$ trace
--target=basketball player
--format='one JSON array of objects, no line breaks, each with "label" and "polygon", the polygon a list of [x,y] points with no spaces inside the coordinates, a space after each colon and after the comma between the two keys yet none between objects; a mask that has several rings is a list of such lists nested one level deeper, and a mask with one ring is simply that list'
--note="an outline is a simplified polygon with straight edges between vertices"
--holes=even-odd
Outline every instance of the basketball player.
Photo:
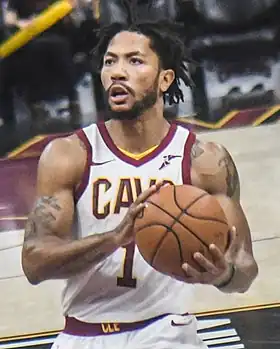
[{"label": "basketball player", "polygon": [[[177,104],[183,96],[178,84],[179,78],[190,84],[186,68],[184,46],[176,33],[174,26],[165,22],[139,23],[127,25],[113,24],[102,31],[96,53],[100,59],[102,83],[107,95],[109,121],[88,126],[69,137],[54,140],[45,149],[40,160],[38,170],[38,199],[27,221],[22,257],[23,269],[29,281],[34,285],[49,279],[66,279],[62,302],[65,319],[65,328],[55,341],[53,349],[192,349],[206,347],[197,335],[195,318],[188,314],[192,302],[193,284],[200,283],[212,285],[223,292],[246,292],[256,276],[258,268],[253,255],[249,227],[239,202],[239,183],[237,171],[231,157],[225,148],[213,143],[204,143],[196,139],[195,135],[174,122],[169,122],[163,117],[164,101]],[[209,247],[216,263],[211,262],[198,252],[193,256],[205,271],[200,272],[187,265],[183,266],[186,276],[185,280],[179,281],[156,271],[145,262],[134,244],[134,219],[145,208],[147,198],[168,183],[173,184],[192,184],[205,190],[218,198],[232,227],[230,246],[224,255],[214,244]]]}]

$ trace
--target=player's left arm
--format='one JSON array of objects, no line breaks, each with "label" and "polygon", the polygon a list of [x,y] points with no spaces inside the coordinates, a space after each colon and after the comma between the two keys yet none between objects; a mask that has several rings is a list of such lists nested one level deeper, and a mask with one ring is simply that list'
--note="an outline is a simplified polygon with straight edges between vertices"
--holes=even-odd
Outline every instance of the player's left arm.
[{"label": "player's left arm", "polygon": [[213,267],[213,274],[221,272],[217,278],[213,277],[213,285],[218,287],[221,291],[229,293],[234,292],[238,292],[242,293],[247,291],[258,274],[258,267],[253,254],[251,234],[248,223],[240,202],[240,184],[238,172],[235,163],[226,148],[218,144],[209,142],[202,142],[197,140],[193,146],[191,155],[192,163],[192,184],[198,186],[217,198],[225,213],[230,227],[232,227],[230,245],[225,255],[213,245],[210,249],[217,263],[213,266],[200,254],[196,254],[196,260],[211,273]]}]

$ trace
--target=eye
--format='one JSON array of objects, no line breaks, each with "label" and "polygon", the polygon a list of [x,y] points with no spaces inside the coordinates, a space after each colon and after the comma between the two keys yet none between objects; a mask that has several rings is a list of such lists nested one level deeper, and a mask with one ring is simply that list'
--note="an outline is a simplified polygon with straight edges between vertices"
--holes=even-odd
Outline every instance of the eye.
[{"label": "eye", "polygon": [[107,66],[109,66],[113,64],[113,59],[111,58],[106,58],[104,61],[104,65]]},{"label": "eye", "polygon": [[144,63],[143,60],[142,60],[138,58],[134,57],[132,58],[131,58],[130,62],[134,65],[139,65]]}]

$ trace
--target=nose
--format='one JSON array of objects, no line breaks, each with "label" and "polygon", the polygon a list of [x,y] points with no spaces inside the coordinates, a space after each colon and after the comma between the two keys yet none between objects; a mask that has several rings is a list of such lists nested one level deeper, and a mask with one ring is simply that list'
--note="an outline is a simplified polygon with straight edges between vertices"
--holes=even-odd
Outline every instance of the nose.
[{"label": "nose", "polygon": [[123,81],[127,81],[128,78],[127,73],[123,65],[121,64],[116,64],[114,67],[114,68],[111,73],[111,78],[112,82]]}]

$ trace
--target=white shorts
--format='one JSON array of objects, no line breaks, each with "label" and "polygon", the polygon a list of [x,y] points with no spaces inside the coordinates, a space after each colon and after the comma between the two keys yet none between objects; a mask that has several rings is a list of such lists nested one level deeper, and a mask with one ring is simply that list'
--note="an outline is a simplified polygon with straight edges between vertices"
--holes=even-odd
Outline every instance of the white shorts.
[{"label": "white shorts", "polygon": [[178,315],[168,315],[141,329],[132,331],[107,335],[103,335],[92,337],[85,337],[75,336],[63,333],[59,334],[54,343],[51,349],[137,349],[206,349],[207,347],[205,343],[201,340],[197,334],[197,322],[195,317],[191,315],[184,316]]}]

